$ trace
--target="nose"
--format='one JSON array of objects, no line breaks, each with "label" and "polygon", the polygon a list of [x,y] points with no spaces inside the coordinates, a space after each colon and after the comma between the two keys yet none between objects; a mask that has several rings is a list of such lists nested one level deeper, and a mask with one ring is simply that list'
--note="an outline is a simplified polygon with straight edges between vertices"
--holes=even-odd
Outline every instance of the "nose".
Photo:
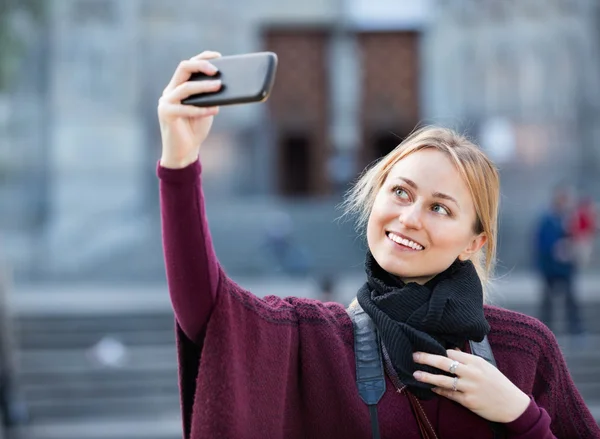
[{"label": "nose", "polygon": [[414,203],[408,206],[404,206],[399,216],[399,222],[407,228],[418,229],[422,229],[422,214],[420,205],[418,203]]}]

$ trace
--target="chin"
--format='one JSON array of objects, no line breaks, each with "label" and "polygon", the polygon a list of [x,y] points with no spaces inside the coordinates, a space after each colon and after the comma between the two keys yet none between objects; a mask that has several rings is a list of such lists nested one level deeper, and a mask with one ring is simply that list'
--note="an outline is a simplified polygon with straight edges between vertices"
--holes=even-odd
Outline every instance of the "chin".
[{"label": "chin", "polygon": [[414,270],[411,270],[411,267],[407,266],[408,264],[398,260],[398,258],[390,255],[378,256],[374,254],[375,259],[380,266],[382,268],[389,273],[399,277],[403,277],[412,276]]},{"label": "chin", "polygon": [[415,281],[418,283],[426,283],[419,280],[421,279],[430,279],[434,276],[420,271],[410,264],[400,260],[397,256],[388,255],[380,256],[374,254],[375,259],[382,269],[395,276],[408,281]]}]

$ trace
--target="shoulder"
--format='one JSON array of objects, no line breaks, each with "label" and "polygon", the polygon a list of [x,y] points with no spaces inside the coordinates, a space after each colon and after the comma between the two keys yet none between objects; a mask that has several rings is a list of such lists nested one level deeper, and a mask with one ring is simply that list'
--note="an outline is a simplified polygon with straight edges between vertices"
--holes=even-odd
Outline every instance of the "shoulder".
[{"label": "shoulder", "polygon": [[533,337],[546,341],[550,339],[555,339],[554,335],[546,325],[536,318],[519,312],[506,309],[501,307],[489,305],[485,305],[484,310],[485,316],[491,327],[492,332],[497,336],[507,335],[513,335]]},{"label": "shoulder", "polygon": [[484,310],[486,318],[491,328],[489,339],[494,351],[505,351],[512,356],[519,355],[525,355],[531,360],[549,360],[562,355],[555,336],[546,325],[536,318],[517,312],[494,306],[485,305]]},{"label": "shoulder", "polygon": [[333,302],[323,302],[315,299],[287,296],[285,291],[275,295],[258,296],[234,282],[231,278],[224,276],[220,287],[225,296],[230,298],[258,317],[273,322],[300,324],[319,324],[328,323],[351,327],[352,324],[346,310],[342,304]]},{"label": "shoulder", "polygon": [[323,302],[316,299],[297,297],[266,296],[263,300],[274,303],[284,303],[288,306],[293,307],[299,320],[304,323],[322,323],[326,322],[339,323],[345,323],[351,327],[352,323],[346,309],[342,304],[335,302]]}]

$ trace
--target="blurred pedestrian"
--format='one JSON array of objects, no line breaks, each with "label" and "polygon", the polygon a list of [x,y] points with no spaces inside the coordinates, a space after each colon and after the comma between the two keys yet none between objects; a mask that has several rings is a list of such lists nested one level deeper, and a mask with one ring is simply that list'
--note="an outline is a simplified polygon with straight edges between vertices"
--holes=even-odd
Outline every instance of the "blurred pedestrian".
[{"label": "blurred pedestrian", "polygon": [[484,305],[484,288],[495,259],[500,184],[498,171],[478,146],[452,130],[428,127],[415,132],[362,175],[347,197],[347,212],[357,214],[367,240],[365,282],[357,287],[356,299],[348,309],[338,303],[280,295],[258,296],[238,286],[221,267],[212,245],[205,210],[199,154],[219,108],[193,108],[180,102],[191,94],[219,91],[220,81],[187,82],[194,71],[212,75],[218,70],[207,60],[221,56],[209,51],[179,64],[157,107],[164,149],[158,166],[165,264],[172,303],[175,313],[184,439],[212,437],[365,439],[390,438],[600,438],[600,430],[570,377],[556,338],[539,320],[522,314]]},{"label": "blurred pedestrian", "polygon": [[571,225],[571,232],[574,242],[574,247],[577,265],[581,268],[585,268],[589,266],[591,261],[598,227],[597,222],[597,214],[595,202],[590,196],[582,198],[575,210]]},{"label": "blurred pedestrian", "polygon": [[535,247],[537,267],[542,279],[542,290],[540,306],[540,318],[548,327],[553,328],[553,304],[556,299],[562,296],[566,302],[567,331],[573,335],[579,335],[583,333],[583,329],[580,312],[575,290],[576,258],[575,243],[570,228],[570,223],[573,213],[573,197],[572,190],[566,186],[559,186],[553,190],[551,204],[548,210],[542,214],[537,226]]},{"label": "blurred pedestrian", "polygon": [[329,302],[335,300],[335,282],[334,277],[330,274],[325,274],[320,277],[319,282],[320,300],[324,302]]},{"label": "blurred pedestrian", "polygon": [[294,224],[290,215],[286,212],[277,211],[272,213],[265,224],[264,239],[262,246],[269,270],[270,271],[278,272],[292,276],[307,276],[311,269],[311,263],[309,254],[305,249],[294,237]]}]

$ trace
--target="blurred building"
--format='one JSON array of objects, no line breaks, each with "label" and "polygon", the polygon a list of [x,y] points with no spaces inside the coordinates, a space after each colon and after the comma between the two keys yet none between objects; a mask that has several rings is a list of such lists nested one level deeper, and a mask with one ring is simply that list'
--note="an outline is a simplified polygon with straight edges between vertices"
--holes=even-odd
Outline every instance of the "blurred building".
[{"label": "blurred building", "polygon": [[435,24],[429,28],[425,52],[427,83],[425,100],[428,116],[453,125],[475,137],[500,167],[502,175],[502,195],[500,241],[500,263],[505,268],[528,265],[531,257],[532,226],[540,210],[548,206],[551,189],[558,184],[568,184],[600,201],[600,3],[593,0],[519,1],[502,1],[448,0],[438,2]]},{"label": "blurred building", "polygon": [[[224,265],[234,272],[253,272],[261,233],[274,212],[285,210],[295,221],[297,232],[320,266],[329,269],[359,269],[364,249],[349,225],[337,226],[339,194],[363,167],[390,150],[419,123],[440,123],[467,131],[479,140],[501,166],[504,177],[504,202],[501,256],[507,266],[529,262],[524,248],[530,220],[547,199],[545,190],[557,177],[571,177],[588,190],[597,189],[598,154],[599,57],[598,14],[595,0],[560,1],[308,0],[293,3],[269,0],[202,2],[180,0],[176,7],[164,0],[48,0],[47,26],[36,26],[23,14],[13,17],[17,31],[28,39],[17,86],[0,97],[1,151],[2,222],[18,273],[25,277],[162,277],[155,167],[161,150],[155,103],[178,62],[208,48],[228,54],[271,49],[279,55],[279,69],[273,93],[267,104],[223,108],[203,152],[205,187],[215,245]],[[231,239],[231,230],[244,239]]]}]

